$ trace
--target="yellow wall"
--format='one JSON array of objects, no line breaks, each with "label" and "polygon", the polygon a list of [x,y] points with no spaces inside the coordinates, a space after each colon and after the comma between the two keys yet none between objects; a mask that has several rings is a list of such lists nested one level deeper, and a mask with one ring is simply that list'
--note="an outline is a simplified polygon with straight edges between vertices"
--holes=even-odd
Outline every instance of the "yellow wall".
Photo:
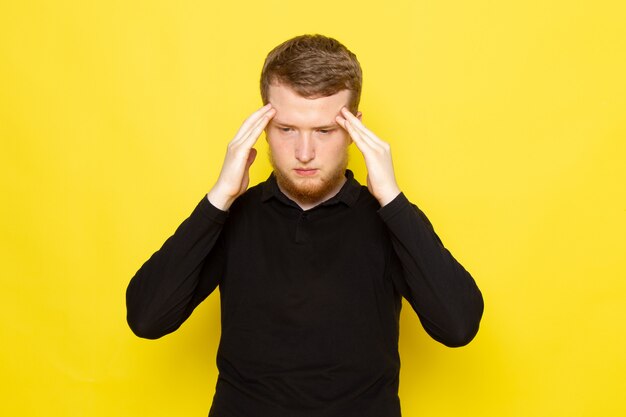
[{"label": "yellow wall", "polygon": [[[281,41],[298,34],[318,32],[339,38],[357,54],[365,70],[362,109],[367,126],[392,145],[398,179],[405,193],[427,213],[445,243],[475,277],[485,295],[486,309],[481,331],[473,343],[462,349],[446,349],[427,337],[407,304],[403,313],[401,332],[401,396],[405,417],[486,416],[625,416],[623,393],[626,382],[626,172],[626,8],[622,0],[428,1],[367,2],[323,0],[312,2],[244,1],[28,1],[3,1],[0,8],[0,156],[1,216],[0,359],[2,416],[206,416],[216,380],[215,356],[219,335],[219,293],[214,293],[179,331],[158,341],[139,340],[126,327],[124,293],[130,277],[189,213],[218,176],[225,146],[246,116],[260,105],[257,83],[264,54]],[[270,168],[262,156],[252,168],[252,182],[264,180]],[[359,179],[365,179],[364,163],[355,152],[351,163]]]}]

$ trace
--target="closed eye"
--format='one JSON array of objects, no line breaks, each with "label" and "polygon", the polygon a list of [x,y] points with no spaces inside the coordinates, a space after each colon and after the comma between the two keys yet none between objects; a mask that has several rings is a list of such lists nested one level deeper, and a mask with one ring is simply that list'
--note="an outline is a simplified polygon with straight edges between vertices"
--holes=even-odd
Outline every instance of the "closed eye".
[{"label": "closed eye", "polygon": [[319,129],[318,132],[320,132],[322,134],[328,134],[332,133],[335,129]]}]

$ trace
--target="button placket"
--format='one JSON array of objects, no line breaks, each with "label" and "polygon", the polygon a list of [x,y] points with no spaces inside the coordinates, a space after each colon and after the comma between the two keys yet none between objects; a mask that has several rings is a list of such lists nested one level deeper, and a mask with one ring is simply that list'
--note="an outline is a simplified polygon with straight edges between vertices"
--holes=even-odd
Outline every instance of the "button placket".
[{"label": "button placket", "polygon": [[295,240],[296,243],[304,243],[308,242],[309,238],[308,223],[308,215],[306,212],[302,212],[299,217],[297,221],[296,227]]}]

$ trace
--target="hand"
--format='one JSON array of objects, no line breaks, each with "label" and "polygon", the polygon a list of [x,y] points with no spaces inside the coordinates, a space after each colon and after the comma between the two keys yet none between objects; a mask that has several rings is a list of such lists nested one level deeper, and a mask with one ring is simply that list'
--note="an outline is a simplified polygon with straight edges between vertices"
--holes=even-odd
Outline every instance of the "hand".
[{"label": "hand", "polygon": [[344,127],[350,135],[352,139],[364,157],[368,173],[367,178],[367,185],[370,192],[379,202],[381,206],[385,206],[401,193],[395,178],[390,148],[389,144],[381,140],[363,125],[360,120],[344,107],[341,110],[341,115],[336,115],[336,120],[340,126]]},{"label": "hand", "polygon": [[237,133],[228,145],[226,154],[220,174],[216,183],[207,195],[208,200],[216,207],[224,211],[228,210],[235,199],[245,192],[249,183],[249,168],[256,158],[257,151],[253,147],[262,132],[268,123],[277,111],[268,103],[250,116],[244,121]]}]

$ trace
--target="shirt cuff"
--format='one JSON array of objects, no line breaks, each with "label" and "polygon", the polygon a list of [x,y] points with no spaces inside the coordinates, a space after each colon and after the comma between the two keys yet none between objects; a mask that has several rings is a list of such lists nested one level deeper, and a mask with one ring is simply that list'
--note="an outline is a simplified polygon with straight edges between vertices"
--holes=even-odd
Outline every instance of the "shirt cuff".
[{"label": "shirt cuff", "polygon": [[215,222],[220,224],[224,224],[228,216],[228,212],[223,211],[212,205],[208,198],[206,194],[205,195],[197,206],[195,210],[201,214],[205,217]]},{"label": "shirt cuff", "polygon": [[381,207],[378,211],[379,214],[384,221],[388,221],[404,209],[411,207],[411,203],[404,194],[402,191],[401,193],[385,206]]}]

